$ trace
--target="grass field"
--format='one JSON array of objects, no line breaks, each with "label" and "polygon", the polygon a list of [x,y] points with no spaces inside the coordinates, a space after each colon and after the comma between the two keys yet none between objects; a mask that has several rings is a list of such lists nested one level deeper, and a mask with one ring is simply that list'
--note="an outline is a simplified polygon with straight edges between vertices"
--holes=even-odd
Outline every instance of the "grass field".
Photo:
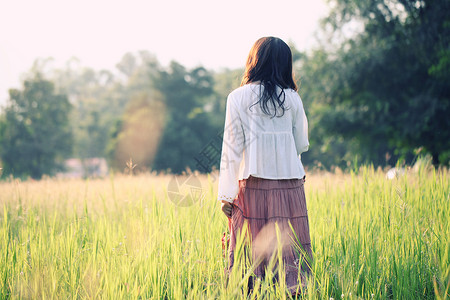
[{"label": "grass field", "polygon": [[[82,298],[129,299],[200,299],[205,298],[234,299],[238,297],[259,298],[289,298],[283,285],[260,282],[260,288],[248,296],[242,287],[246,281],[234,278],[226,288],[224,272],[225,262],[222,256],[221,237],[226,228],[226,220],[215,200],[217,184],[213,176],[199,175],[202,199],[189,206],[184,206],[166,192],[172,177],[145,174],[134,176],[115,175],[105,179],[77,180],[44,179],[40,181],[25,181],[11,180],[0,183],[0,299],[75,299]],[[448,171],[422,168],[415,172],[411,170],[398,178],[387,180],[382,172],[366,166],[356,172],[341,174],[320,173],[308,175],[305,185],[314,257],[313,274],[304,299],[447,299],[450,292],[450,184]]]}]

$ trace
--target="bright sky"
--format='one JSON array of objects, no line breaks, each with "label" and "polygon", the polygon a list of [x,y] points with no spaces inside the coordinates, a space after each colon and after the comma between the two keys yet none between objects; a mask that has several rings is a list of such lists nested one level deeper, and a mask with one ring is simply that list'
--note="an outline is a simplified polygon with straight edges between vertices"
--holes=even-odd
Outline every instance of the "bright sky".
[{"label": "bright sky", "polygon": [[8,96],[7,89],[20,87],[20,75],[29,70],[36,58],[54,57],[56,67],[62,66],[70,58],[74,56],[81,60],[82,65],[96,68],[113,70],[124,54],[141,50],[147,50],[155,54],[160,62],[165,66],[171,60],[175,60],[188,67],[202,65],[209,69],[230,68],[243,67],[251,46],[261,36],[273,35],[292,42],[300,49],[308,49],[314,42],[313,34],[318,26],[318,20],[327,14],[327,7],[324,0],[162,0],[75,0],[70,1],[58,0],[5,0],[0,5],[0,105]]}]

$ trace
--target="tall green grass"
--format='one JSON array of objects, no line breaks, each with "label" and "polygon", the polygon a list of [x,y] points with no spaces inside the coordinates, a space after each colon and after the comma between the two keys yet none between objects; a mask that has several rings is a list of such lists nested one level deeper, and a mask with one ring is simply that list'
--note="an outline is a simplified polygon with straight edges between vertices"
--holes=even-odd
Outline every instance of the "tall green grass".
[{"label": "tall green grass", "polygon": [[[246,289],[247,279],[251,274],[251,266],[244,266],[245,260],[240,256],[228,284],[224,272],[226,262],[222,255],[221,237],[226,228],[226,220],[216,200],[216,183],[211,176],[200,176],[204,199],[187,208],[175,205],[168,199],[166,188],[171,177],[148,175],[133,176],[112,176],[106,179],[86,180],[66,180],[48,179],[22,182],[15,180],[0,183],[0,299],[36,298],[57,299],[77,298],[134,299],[190,299],[213,298],[225,299],[246,298],[290,298],[283,283],[274,284],[272,280],[256,281],[256,288],[249,295]],[[314,258],[312,265],[313,274],[308,283],[308,291],[299,297],[310,299],[445,299],[449,297],[450,273],[450,186],[448,171],[423,168],[392,180],[387,180],[382,172],[371,167],[362,167],[357,173],[341,174],[309,174],[305,185]]]}]

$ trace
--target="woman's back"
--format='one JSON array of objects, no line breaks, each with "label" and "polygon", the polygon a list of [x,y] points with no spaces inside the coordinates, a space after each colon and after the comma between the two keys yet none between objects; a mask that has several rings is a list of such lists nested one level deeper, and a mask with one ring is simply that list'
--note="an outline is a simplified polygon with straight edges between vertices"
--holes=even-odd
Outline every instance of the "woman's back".
[{"label": "woman's back", "polygon": [[[240,165],[239,174],[239,179],[246,178],[250,175],[263,178],[274,179],[300,178],[304,176],[304,170],[298,155],[308,149],[307,123],[302,102],[297,92],[291,89],[284,89],[284,113],[279,107],[275,115],[273,104],[268,106],[270,114],[265,113],[257,102],[263,91],[263,85],[251,83],[243,86],[233,91],[228,98],[228,106],[232,112],[228,122],[228,126],[241,125],[241,129],[237,128],[236,133],[237,141],[241,142],[243,147],[243,160]],[[277,93],[281,93],[282,89],[278,88]]]},{"label": "woman's back", "polygon": [[[263,112],[261,106],[258,104],[254,105],[258,101],[263,90],[263,86],[255,83],[251,83],[236,89],[230,95],[236,103],[241,119],[250,121],[251,129],[257,132],[262,131],[267,133],[272,132],[292,132],[293,123],[299,110],[303,111],[303,104],[297,92],[291,89],[283,89],[285,102],[284,103],[285,108],[284,112],[278,107],[275,118],[274,115],[275,110],[271,105],[268,107],[270,114]],[[278,88],[277,93],[281,92],[281,88]]]}]

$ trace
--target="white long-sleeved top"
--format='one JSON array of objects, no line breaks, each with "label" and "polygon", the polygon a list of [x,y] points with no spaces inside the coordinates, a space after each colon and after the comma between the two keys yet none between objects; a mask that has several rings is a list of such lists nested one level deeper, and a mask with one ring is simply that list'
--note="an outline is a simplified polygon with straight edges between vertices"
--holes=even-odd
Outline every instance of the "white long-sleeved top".
[{"label": "white long-sleeved top", "polygon": [[[274,117],[263,112],[259,104],[250,106],[258,101],[263,88],[260,84],[251,83],[240,87],[229,94],[226,105],[226,113],[220,167],[218,190],[218,200],[232,202],[238,194],[239,186],[239,180],[247,178],[251,176],[269,179],[284,179],[301,178],[306,174],[301,160],[301,153],[307,151],[309,146],[308,135],[308,124],[302,101],[297,92],[291,89],[284,89],[286,109],[282,117]],[[273,107],[268,103],[269,109],[273,112]],[[278,109],[277,116],[281,114],[282,110]]]}]

